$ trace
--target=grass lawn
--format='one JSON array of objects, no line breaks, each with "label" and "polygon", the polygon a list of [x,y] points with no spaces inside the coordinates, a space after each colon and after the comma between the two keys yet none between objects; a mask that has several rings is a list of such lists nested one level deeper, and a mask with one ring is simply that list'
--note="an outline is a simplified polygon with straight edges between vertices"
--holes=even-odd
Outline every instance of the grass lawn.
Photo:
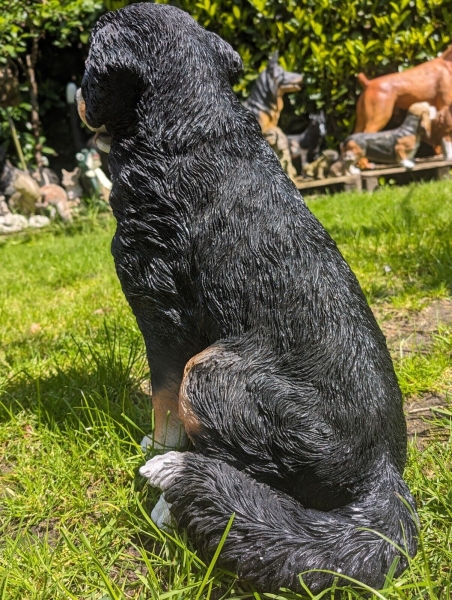
[{"label": "grass lawn", "polygon": [[[193,551],[183,533],[170,536],[157,530],[148,516],[159,493],[145,485],[136,472],[144,459],[137,442],[151,429],[150,399],[142,390],[148,374],[141,337],[116,278],[109,247],[114,228],[112,217],[100,216],[79,221],[74,225],[0,239],[0,599],[121,599],[277,598],[238,585],[231,575],[203,562]],[[421,546],[408,571],[395,581],[389,576],[384,590],[370,594],[380,598],[451,598],[452,578],[452,450],[448,396],[452,381],[452,278],[452,181],[398,188],[385,188],[373,194],[343,194],[308,201],[310,207],[331,233],[357,276],[388,338],[406,405],[425,429],[423,414],[431,415],[433,434],[410,444],[406,478],[417,499],[421,521]],[[436,409],[423,413],[423,401],[433,398]],[[365,591],[343,591],[343,597],[365,597]],[[282,592],[278,599],[302,598]]]}]

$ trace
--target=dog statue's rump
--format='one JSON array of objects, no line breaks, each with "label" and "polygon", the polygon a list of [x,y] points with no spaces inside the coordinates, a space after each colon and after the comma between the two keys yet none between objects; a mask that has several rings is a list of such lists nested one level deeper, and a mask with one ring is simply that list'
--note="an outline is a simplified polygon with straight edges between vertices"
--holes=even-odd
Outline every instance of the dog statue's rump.
[{"label": "dog statue's rump", "polygon": [[[174,6],[134,4],[101,18],[93,31],[78,107],[89,126],[111,136],[109,163],[113,184],[111,203],[118,224],[112,247],[119,279],[145,339],[152,380],[157,422],[156,438],[162,435],[158,417],[161,407],[174,407],[172,427],[181,420],[195,447],[195,452],[173,452],[149,461],[142,472],[163,489],[173,517],[205,555],[213,554],[232,512],[236,515],[219,561],[262,590],[300,589],[298,574],[309,569],[330,569],[379,588],[395,557],[400,556],[397,574],[406,566],[406,559],[385,537],[414,554],[416,546],[415,504],[402,478],[406,451],[406,431],[401,396],[386,344],[356,280],[331,238],[307,208],[261,134],[256,120],[237,100],[230,86],[241,70],[241,61],[231,47]],[[331,585],[335,576],[312,571],[303,578],[316,591]]]}]

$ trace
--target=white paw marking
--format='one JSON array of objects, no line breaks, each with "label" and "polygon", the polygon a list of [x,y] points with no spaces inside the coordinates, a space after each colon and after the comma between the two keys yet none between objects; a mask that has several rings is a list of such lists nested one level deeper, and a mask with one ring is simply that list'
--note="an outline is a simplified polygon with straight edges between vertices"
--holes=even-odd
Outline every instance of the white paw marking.
[{"label": "white paw marking", "polygon": [[441,145],[443,150],[443,154],[447,160],[452,160],[452,142],[449,140],[443,138]]},{"label": "white paw marking", "polygon": [[167,503],[162,493],[157,503],[151,513],[151,519],[159,529],[169,532],[173,529],[174,523],[170,511],[171,504]]},{"label": "white paw marking", "polygon": [[141,450],[146,454],[149,451],[155,450],[157,451],[166,453],[179,448],[179,445],[172,446],[167,444],[162,444],[158,442],[150,436],[145,435],[140,443]]},{"label": "white paw marking", "polygon": [[415,165],[414,161],[409,160],[407,159],[403,159],[400,164],[407,169],[409,169],[409,170],[413,169]]},{"label": "white paw marking", "polygon": [[163,492],[171,486],[183,467],[183,453],[172,451],[162,455],[157,455],[143,465],[139,470],[140,475],[147,478],[149,485],[160,488]]}]

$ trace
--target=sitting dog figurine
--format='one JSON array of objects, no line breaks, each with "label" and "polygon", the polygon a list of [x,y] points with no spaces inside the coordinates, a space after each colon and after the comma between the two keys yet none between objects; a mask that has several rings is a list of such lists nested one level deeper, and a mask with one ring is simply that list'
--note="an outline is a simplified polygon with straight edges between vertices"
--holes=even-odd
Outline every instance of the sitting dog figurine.
[{"label": "sitting dog figurine", "polygon": [[422,140],[432,146],[436,154],[443,154],[444,159],[448,160],[452,160],[452,144],[451,140],[452,128],[452,106],[448,106],[440,110],[438,110],[436,116],[432,119],[431,126],[431,132],[430,136],[423,136]]},{"label": "sitting dog figurine", "polygon": [[310,114],[310,122],[307,128],[301,133],[287,136],[289,143],[290,152],[292,160],[300,158],[302,170],[307,163],[311,163],[319,157],[320,149],[325,138],[326,134],[326,120],[324,110],[317,114]]},{"label": "sitting dog figurine", "polygon": [[328,176],[331,165],[337,161],[339,157],[338,151],[332,150],[327,149],[314,161],[305,165],[302,170],[303,177],[310,179],[322,179]]},{"label": "sitting dog figurine", "polygon": [[218,36],[203,29],[189,15],[168,4],[140,3],[103,15],[94,28],[78,101],[80,116],[92,130],[103,132],[103,144],[110,146],[109,163],[113,184],[110,201],[118,226],[111,246],[120,282],[144,337],[152,378],[156,446],[176,446],[187,433],[195,449],[189,452],[172,451],[152,458],[139,472],[165,493],[153,518],[161,525],[173,518],[203,555],[212,557],[233,512],[235,516],[218,561],[260,590],[276,591],[283,587],[301,590],[299,574],[315,593],[332,585],[336,575],[318,569],[346,575],[379,589],[393,564],[397,575],[407,566],[407,558],[416,552],[415,503],[402,477],[406,456],[406,430],[401,393],[385,341],[357,281],[332,240],[307,207],[262,135],[255,117],[239,103],[231,87],[242,71],[240,56]]},{"label": "sitting dog figurine", "polygon": [[353,153],[355,157],[355,163],[359,163],[359,167],[363,169],[374,168],[370,161],[374,161],[379,163],[388,164],[396,162],[407,169],[411,169],[415,166],[414,159],[421,142],[422,135],[430,136],[432,107],[426,102],[413,104],[409,109],[402,125],[396,129],[374,133],[354,133],[345,140],[341,146],[341,154]]},{"label": "sitting dog figurine", "polygon": [[355,167],[356,157],[353,152],[347,152],[340,156],[338,160],[332,163],[328,171],[328,177],[339,177],[352,175],[356,175],[360,173],[360,169],[356,166]]},{"label": "sitting dog figurine", "polygon": [[279,127],[274,127],[266,130],[263,134],[264,139],[267,141],[277,156],[284,171],[294,182],[297,176],[297,172],[293,164],[289,145],[288,138]]},{"label": "sitting dog figurine", "polygon": [[244,101],[243,105],[255,115],[261,127],[263,134],[268,129],[278,126],[280,115],[284,105],[283,96],[287,93],[295,92],[300,90],[304,75],[284,70],[278,63],[278,54],[276,51],[270,58],[266,69],[260,73],[251,90],[249,97]]},{"label": "sitting dog figurine", "polygon": [[303,78],[301,74],[286,71],[278,64],[278,55],[276,51],[270,58],[266,69],[261,72],[252,88],[249,96],[243,105],[254,114],[260,125],[264,137],[280,159],[282,167],[292,180],[296,177],[296,170],[293,165],[287,136],[283,132],[278,126],[280,115],[284,105],[283,94],[300,91]]},{"label": "sitting dog figurine", "polygon": [[68,171],[63,168],[62,171],[62,186],[65,188],[70,206],[74,207],[81,205],[81,199],[83,195],[83,190],[80,184],[80,179],[82,172],[81,167],[76,167],[72,171]]},{"label": "sitting dog figurine", "polygon": [[40,202],[42,197],[38,183],[29,173],[21,170],[11,164],[6,157],[6,149],[0,146],[0,194],[3,194],[7,199],[9,208],[28,216],[32,215],[36,213],[36,205]]}]

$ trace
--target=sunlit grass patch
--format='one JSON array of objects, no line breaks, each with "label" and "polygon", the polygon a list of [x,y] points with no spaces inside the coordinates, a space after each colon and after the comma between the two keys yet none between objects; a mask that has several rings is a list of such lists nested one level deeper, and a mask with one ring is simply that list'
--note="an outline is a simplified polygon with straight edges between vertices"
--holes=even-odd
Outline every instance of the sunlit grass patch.
[{"label": "sunlit grass patch", "polygon": [[[157,530],[148,516],[160,493],[146,485],[137,472],[144,459],[138,442],[151,428],[151,401],[141,388],[148,375],[143,341],[118,283],[110,251],[114,222],[112,217],[88,218],[72,225],[0,240],[0,599],[54,600],[72,598],[87,600],[146,599],[300,599],[295,593],[260,594],[238,583],[231,574],[205,563],[193,549],[183,532],[167,534]],[[418,311],[436,299],[452,296],[452,183],[447,181],[404,188],[386,188],[375,194],[346,194],[309,201],[309,205],[330,232],[357,275],[372,306],[382,309]],[[389,575],[384,591],[349,589],[327,591],[322,598],[342,598],[444,599],[451,598],[452,532],[452,446],[450,436],[451,409],[446,406],[435,411],[438,435],[422,449],[410,445],[406,479],[418,502],[422,539],[421,549],[404,574],[396,580]],[[427,346],[394,352],[396,370],[404,396],[410,400],[425,393],[441,394],[447,399],[452,383],[452,327],[440,325]]]}]

